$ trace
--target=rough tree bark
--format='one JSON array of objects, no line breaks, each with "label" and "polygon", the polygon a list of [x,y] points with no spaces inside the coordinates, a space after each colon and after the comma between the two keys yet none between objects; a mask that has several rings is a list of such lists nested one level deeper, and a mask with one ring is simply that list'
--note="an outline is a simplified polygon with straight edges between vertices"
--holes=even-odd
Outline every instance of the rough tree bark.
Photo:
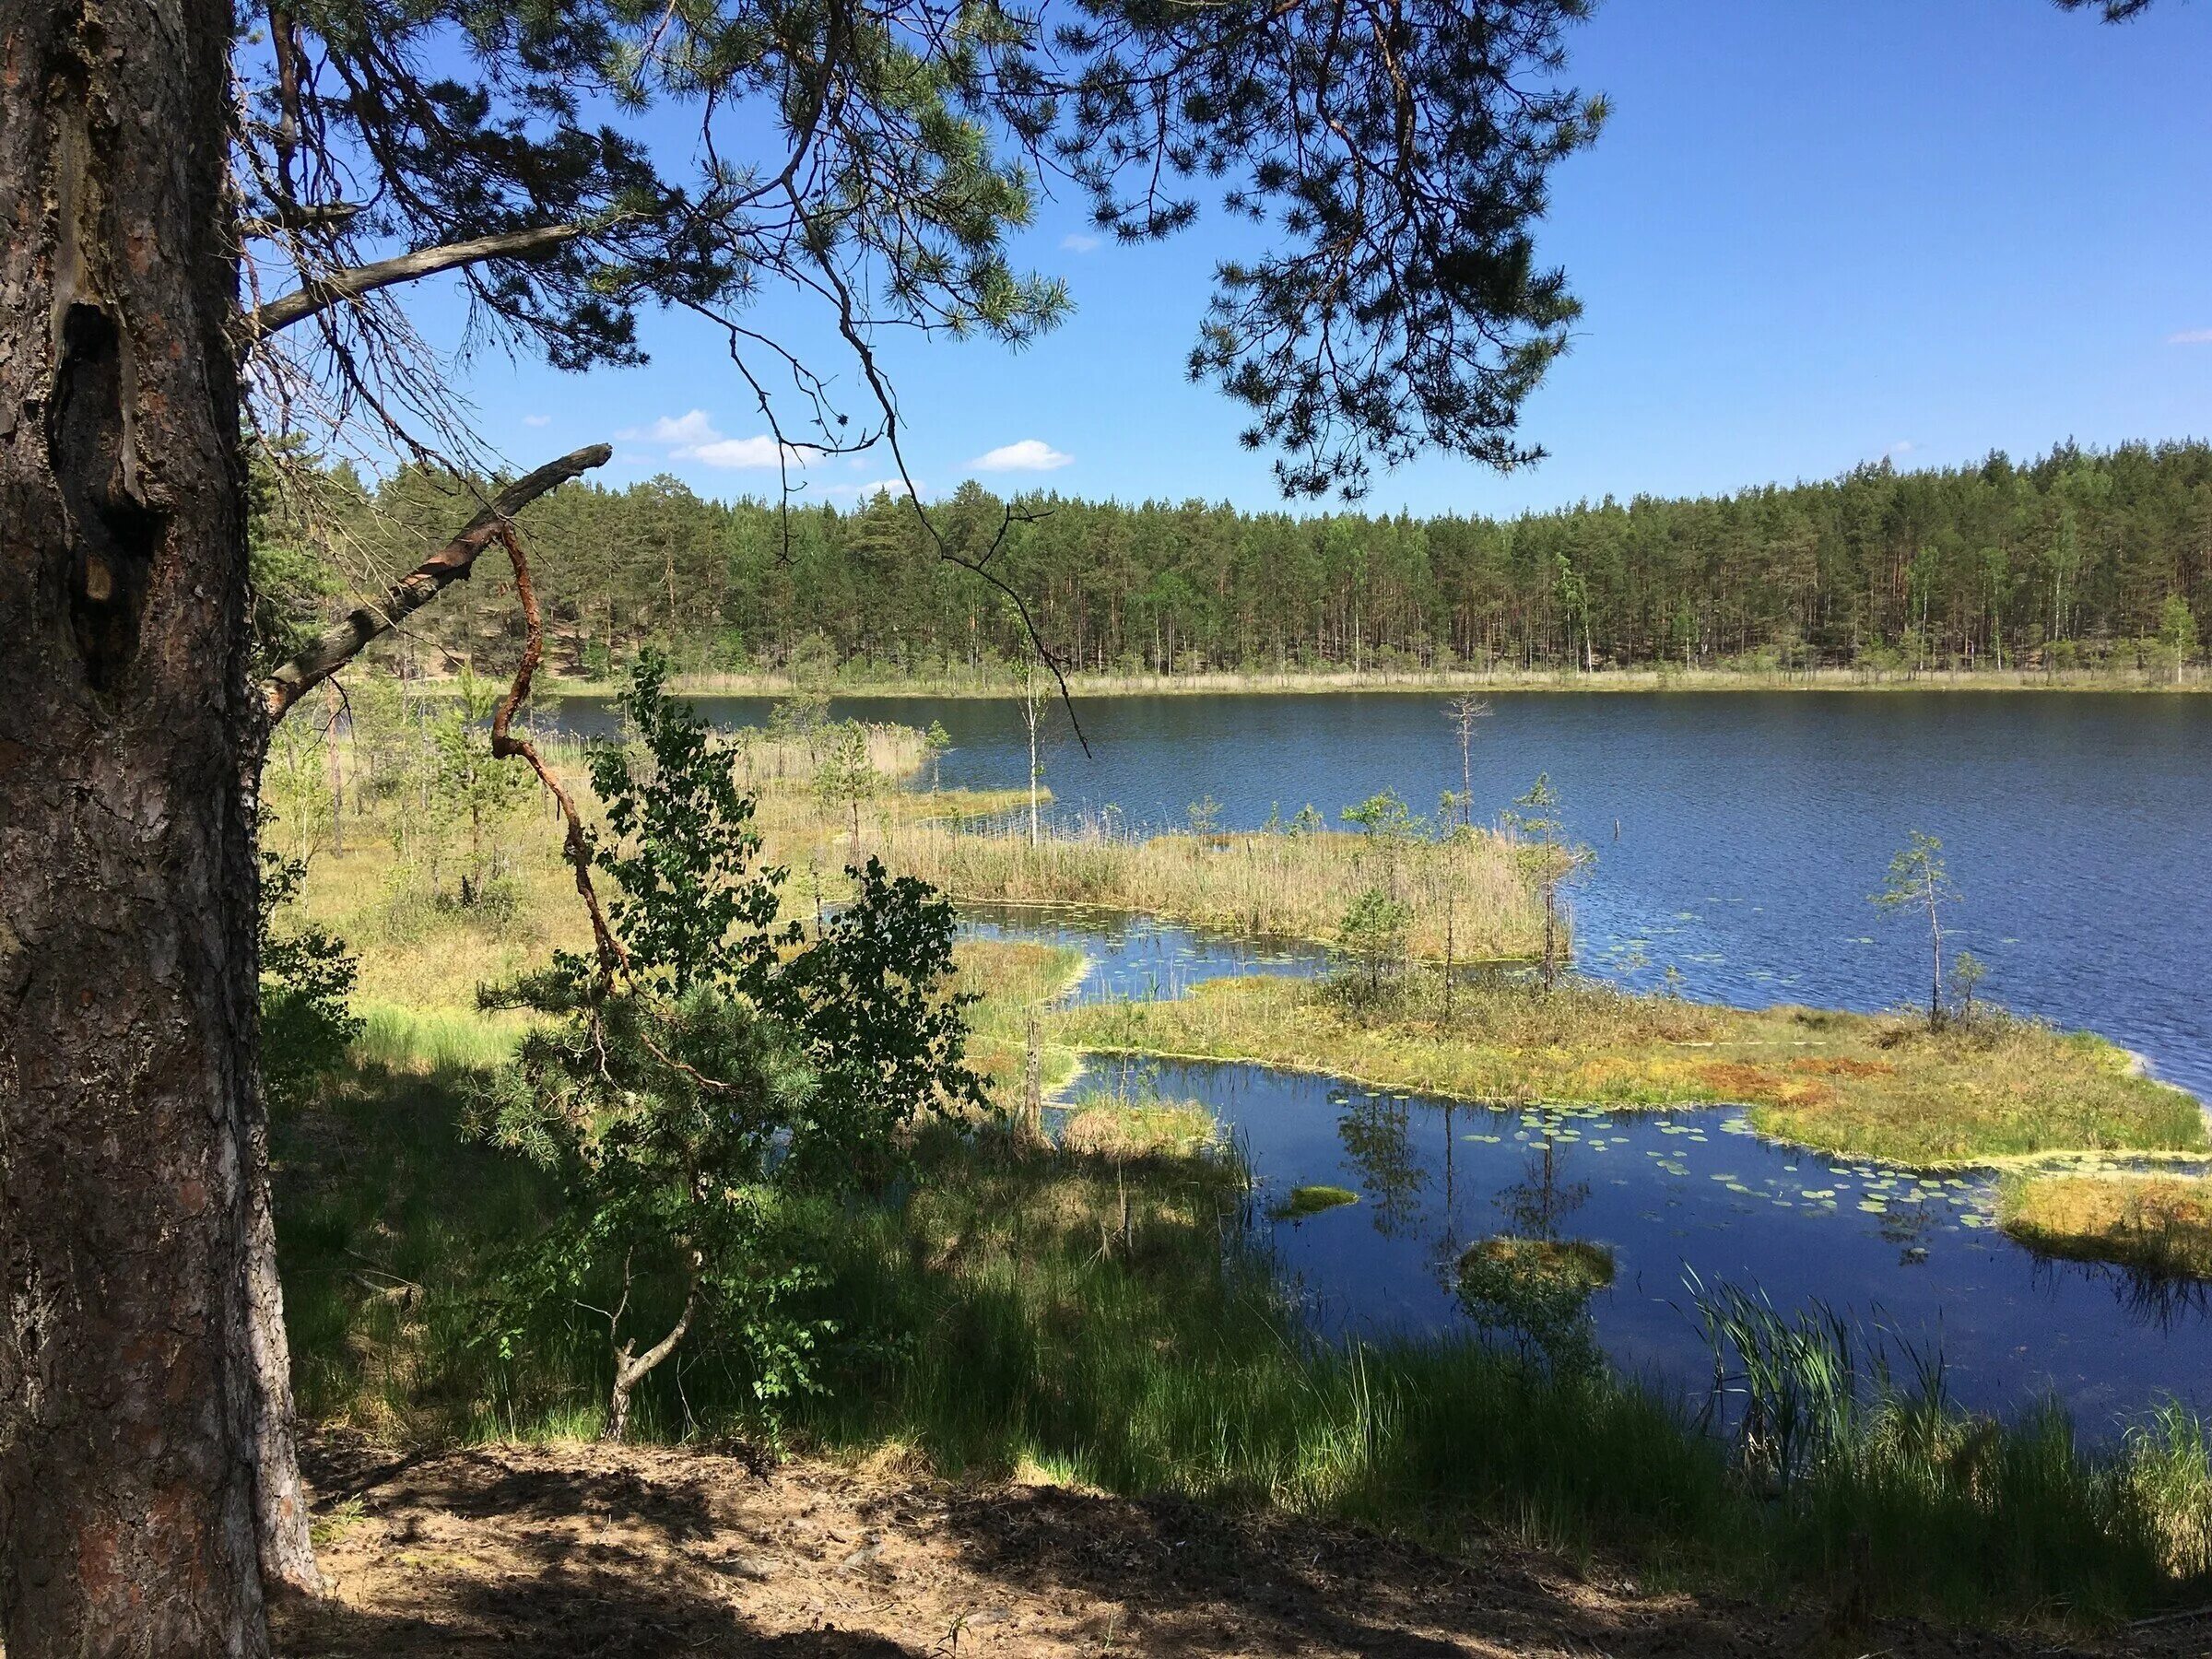
[{"label": "rough tree bark", "polygon": [[255,1057],[255,859],[246,768],[259,709],[248,675],[245,559],[234,347],[237,265],[223,229],[230,10],[215,0],[139,0],[130,6],[0,0],[0,1232],[8,1301],[0,1315],[0,1636],[11,1659],[56,1654],[257,1654],[266,1650],[254,1513],[255,1353],[247,1305],[255,1205],[250,1122]]}]

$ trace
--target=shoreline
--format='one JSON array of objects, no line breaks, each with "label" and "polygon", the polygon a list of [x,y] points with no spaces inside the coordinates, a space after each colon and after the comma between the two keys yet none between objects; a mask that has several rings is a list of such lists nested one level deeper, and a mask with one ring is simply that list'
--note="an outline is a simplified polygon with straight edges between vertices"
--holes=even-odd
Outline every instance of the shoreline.
[{"label": "shoreline", "polygon": [[[1825,668],[1789,673],[1753,670],[1634,668],[1590,670],[1408,670],[1246,672],[1218,671],[1183,675],[1077,674],[1066,682],[1070,698],[1374,694],[1513,693],[1594,695],[1656,695],[1686,692],[1893,694],[1938,692],[2024,695],[2076,694],[2199,696],[2212,693],[2212,675],[2194,676],[2179,685],[2160,672],[2136,669],[2050,674],[2021,670],[1947,670],[1883,673],[1847,668]],[[1001,700],[1019,696],[1018,686],[982,678],[883,678],[803,684],[785,673],[676,675],[669,688],[688,697],[788,697],[805,691],[840,699]],[[538,699],[612,698],[622,683],[547,676],[537,681]],[[443,695],[453,681],[427,677],[410,682],[411,689]]]}]

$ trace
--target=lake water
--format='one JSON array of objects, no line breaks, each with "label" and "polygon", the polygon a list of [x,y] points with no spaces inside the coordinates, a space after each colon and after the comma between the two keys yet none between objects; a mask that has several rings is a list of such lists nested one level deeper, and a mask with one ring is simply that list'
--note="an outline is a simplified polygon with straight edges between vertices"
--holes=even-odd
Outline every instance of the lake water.
[{"label": "lake water", "polygon": [[[1922,996],[1920,935],[1878,920],[1868,902],[1895,848],[1916,828],[1940,835],[1959,888],[1959,936],[1991,966],[1986,991],[2017,1008],[2114,1037],[2183,1087],[2212,1095],[2212,867],[2202,837],[2212,786],[2212,700],[2145,695],[1499,695],[1477,741],[1477,800],[1494,809],[1547,771],[1598,862],[1574,900],[1585,970],[1643,985],[1676,969],[1693,997],[1880,1008]],[[1466,1329],[1454,1267],[1465,1246],[1540,1217],[1547,1235],[1602,1246],[1616,1270],[1589,1308],[1606,1351],[1627,1370],[1694,1390],[1711,1374],[1685,1277],[1758,1288],[1784,1310],[1817,1300],[1944,1357],[1953,1394],[1976,1408],[2012,1411],[2054,1397],[2097,1435],[2168,1394],[2212,1411],[2212,1324],[2204,1290],[2034,1257],[1992,1226],[1993,1182],[1982,1176],[1922,1177],[1762,1142],[1728,1109],[1644,1115],[1485,1109],[1372,1091],[1259,1066],[1095,1062],[1081,1087],[1204,1100],[1238,1137],[1269,1201],[1310,1182],[1348,1187],[1359,1202],[1299,1220],[1262,1218],[1323,1329],[1375,1335]],[[1225,827],[1251,827],[1311,802],[1328,813],[1389,786],[1423,806],[1459,781],[1457,747],[1431,694],[1116,699],[1082,707],[1090,754],[1063,739],[1047,763],[1058,813],[1175,826],[1191,800],[1211,795]],[[1316,971],[1314,952],[1204,937],[1143,919],[1014,913],[969,924],[1074,945],[1090,959],[1080,995],[1172,995],[1216,973]],[[1005,788],[1026,777],[1026,740],[1009,706],[884,698],[840,703],[840,715],[947,726],[943,783]],[[707,700],[719,723],[761,719],[759,700]],[[605,729],[603,706],[562,709],[571,730]]]},{"label": "lake water", "polygon": [[[2158,1075],[2212,1098],[2212,699],[2181,694],[1901,692],[1875,693],[1497,694],[1475,740],[1474,787],[1479,815],[1493,814],[1548,771],[1572,831],[1598,853],[1574,900],[1584,969],[1645,986],[1676,969],[1688,995],[1750,1006],[1791,1001],[1868,1010],[1924,998],[1924,935],[1869,905],[1892,853],[1916,828],[1939,836],[1962,901],[1950,916],[1960,940],[1990,967],[1985,993],[2021,1011],[2101,1032],[2147,1056]],[[1249,828],[1310,803],[1329,816],[1388,786],[1425,811],[1461,780],[1457,745],[1433,692],[1102,699],[1078,703],[1089,754],[1060,725],[1045,768],[1061,816],[1114,812],[1130,822],[1181,826],[1190,802],[1212,796],[1225,828]],[[839,701],[839,716],[945,726],[955,744],[940,768],[945,786],[1009,787],[1026,781],[1026,737],[1011,702],[877,697]],[[764,719],[763,699],[706,699],[700,706],[718,723]],[[605,705],[572,700],[555,713],[571,730],[606,729]]]},{"label": "lake water", "polygon": [[[2162,1396],[2212,1410],[2212,1318],[2203,1288],[2035,1256],[1994,1228],[1995,1180],[1981,1173],[1916,1174],[1865,1159],[1829,1158],[1761,1140],[1732,1108],[1648,1113],[1475,1107],[1261,1066],[1092,1058],[1070,1095],[1202,1100],[1235,1138],[1258,1183],[1258,1215],[1316,1326],[1337,1335],[1422,1335],[1466,1330],[1455,1266],[1468,1245],[1518,1228],[1592,1242],[1611,1255],[1616,1277],[1589,1304],[1596,1336],[1616,1365],[1677,1390],[1707,1382],[1712,1359],[1692,1316],[1690,1279],[1758,1290],[1784,1311],[1820,1301],[1885,1342],[1901,1363],[1907,1347],[1942,1355],[1952,1396],[1976,1409],[2016,1413],[2048,1398],[2065,1404],[2089,1435],[2102,1437]],[[1084,951],[1088,968],[1074,994],[1088,999],[1176,994],[1208,977],[1254,972],[1311,973],[1324,965],[1316,954],[1214,939],[1159,922],[1080,912],[1044,923],[1003,911],[967,924],[978,935],[1042,938]],[[1265,1214],[1298,1187],[1321,1182],[1352,1190],[1359,1202],[1295,1221]]]}]

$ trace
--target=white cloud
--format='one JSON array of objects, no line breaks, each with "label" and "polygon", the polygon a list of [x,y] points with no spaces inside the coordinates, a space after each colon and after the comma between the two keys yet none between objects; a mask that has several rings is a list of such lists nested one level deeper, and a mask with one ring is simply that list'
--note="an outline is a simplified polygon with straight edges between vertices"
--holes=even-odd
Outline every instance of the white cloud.
[{"label": "white cloud", "polygon": [[829,485],[822,493],[834,497],[848,497],[863,500],[871,500],[879,493],[888,493],[894,496],[903,496],[911,493],[905,479],[891,477],[859,483]]},{"label": "white cloud", "polygon": [[523,425],[532,428],[542,428],[550,424],[551,417],[544,414],[535,414],[523,417]]},{"label": "white cloud", "polygon": [[1041,440],[1027,439],[995,448],[970,462],[969,466],[980,471],[1051,471],[1067,465],[1075,459],[1072,455],[1054,450]]},{"label": "white cloud", "polygon": [[2169,335],[2166,343],[2170,345],[2202,345],[2212,344],[2212,328],[2200,328],[2178,332]]},{"label": "white cloud", "polygon": [[1083,233],[1069,233],[1063,238],[1059,245],[1064,250],[1081,254],[1088,253],[1095,251],[1100,244],[1099,237]]},{"label": "white cloud", "polygon": [[677,418],[660,417],[648,427],[625,429],[615,435],[618,438],[681,448],[716,441],[721,435],[705,411],[695,408]]},{"label": "white cloud", "polygon": [[1900,457],[1911,453],[1916,447],[1913,441],[1909,440],[1904,440],[1892,443],[1885,453],[1891,457]]},{"label": "white cloud", "polygon": [[802,466],[811,452],[801,446],[783,445],[779,456],[779,447],[771,435],[762,434],[752,438],[719,440],[676,449],[673,453],[678,458],[697,460],[712,466],[730,468],[767,468],[778,466],[780,461]]},{"label": "white cloud", "polygon": [[665,446],[671,459],[696,461],[718,468],[771,468],[778,465],[780,460],[801,466],[815,451],[801,445],[783,445],[781,450],[771,433],[745,438],[725,438],[704,410],[693,409],[677,418],[657,418],[649,427],[627,429],[617,433],[617,438]]}]

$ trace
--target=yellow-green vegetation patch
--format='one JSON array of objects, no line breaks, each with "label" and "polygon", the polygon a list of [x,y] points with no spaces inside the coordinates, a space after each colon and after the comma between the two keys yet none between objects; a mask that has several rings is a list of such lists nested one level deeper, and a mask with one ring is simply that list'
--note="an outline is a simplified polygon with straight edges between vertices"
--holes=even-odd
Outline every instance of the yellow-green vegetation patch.
[{"label": "yellow-green vegetation patch", "polygon": [[1461,1257],[1463,1273],[1470,1264],[1483,1264],[1506,1270],[1519,1278],[1547,1281],[1584,1292],[1611,1286],[1617,1271],[1614,1251],[1593,1241],[1533,1238],[1500,1233],[1475,1242]]},{"label": "yellow-green vegetation patch", "polygon": [[1319,1183],[1296,1186],[1281,1200],[1270,1206],[1269,1213],[1272,1218],[1280,1220],[1299,1220],[1359,1203],[1359,1194],[1341,1186]]},{"label": "yellow-green vegetation patch", "polygon": [[1071,1152],[1119,1161],[1147,1158],[1192,1156],[1216,1144],[1219,1137],[1218,1122],[1208,1109],[1197,1102],[1153,1102],[1135,1104],[1108,1100],[1087,1100],[1072,1110],[1060,1133],[1060,1146]]},{"label": "yellow-green vegetation patch", "polygon": [[1407,908],[1406,949],[1416,956],[1441,959],[1450,944],[1458,959],[1527,959],[1542,950],[1544,908],[1526,860],[1501,836],[1472,833],[1440,841],[1322,831],[1163,835],[1139,840],[1097,830],[1030,839],[1025,824],[997,832],[967,832],[943,823],[911,821],[888,828],[883,855],[893,869],[920,877],[966,903],[1075,905],[1140,913],[1242,935],[1334,941],[1353,902],[1369,890],[1388,892]]},{"label": "yellow-green vegetation patch", "polygon": [[1051,1001],[1065,994],[1078,979],[1086,964],[1082,953],[1076,948],[1036,941],[993,938],[965,938],[955,947],[955,961],[961,991],[978,995],[1003,1008]]},{"label": "yellow-green vegetation patch", "polygon": [[2016,1240],[2040,1253],[2078,1260],[2113,1264],[2167,1277],[2212,1279],[2212,1182],[2201,1177],[2112,1172],[2029,1177],[2009,1184],[2000,1199],[2000,1225]]},{"label": "yellow-green vegetation patch", "polygon": [[2187,1095],[2138,1075],[2123,1051],[2100,1039],[1994,1016],[1935,1033],[1900,1018],[1788,1007],[1743,1011],[1573,982],[1547,994],[1519,981],[1458,988],[1448,1016],[1434,987],[1411,985],[1392,1012],[1350,1009],[1325,986],[1276,976],[1209,982],[1179,999],[1079,1006],[1055,1014],[1055,1032],[1078,1046],[1191,1059],[1248,1061],[1485,1103],[1586,1102],[1620,1108],[1741,1103],[1758,1133],[1813,1147],[1922,1168],[2069,1150],[2195,1152],[2208,1145],[2198,1104]]},{"label": "yellow-green vegetation patch", "polygon": [[511,1058],[531,1018],[514,1011],[484,1012],[466,1008],[416,1008],[382,1002],[360,1005],[361,1028],[351,1047],[350,1057],[356,1065],[382,1066],[392,1071],[463,1071],[497,1066]]}]

